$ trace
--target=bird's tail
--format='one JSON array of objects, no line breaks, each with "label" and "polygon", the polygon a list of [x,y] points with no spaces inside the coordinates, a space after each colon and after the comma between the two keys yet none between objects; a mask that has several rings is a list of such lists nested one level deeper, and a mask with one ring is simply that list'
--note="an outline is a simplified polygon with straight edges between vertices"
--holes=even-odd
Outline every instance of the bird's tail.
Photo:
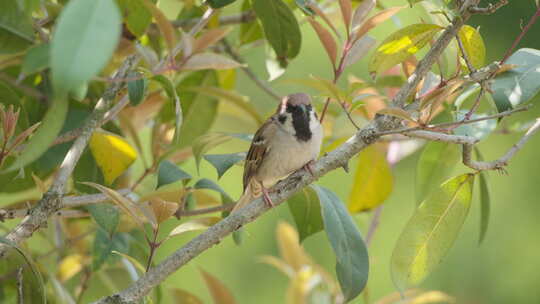
[{"label": "bird's tail", "polygon": [[243,207],[261,195],[261,193],[260,189],[253,189],[259,187],[254,187],[253,183],[249,183],[244,192],[237,202],[233,209],[231,210],[231,214],[235,213],[236,212]]}]

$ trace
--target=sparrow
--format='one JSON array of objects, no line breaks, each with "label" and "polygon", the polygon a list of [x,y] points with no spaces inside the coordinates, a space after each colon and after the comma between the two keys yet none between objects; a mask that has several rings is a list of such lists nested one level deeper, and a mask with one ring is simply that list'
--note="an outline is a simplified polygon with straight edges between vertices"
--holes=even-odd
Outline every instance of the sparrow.
[{"label": "sparrow", "polygon": [[243,193],[232,211],[235,212],[262,194],[265,202],[272,208],[273,204],[268,194],[268,189],[282,179],[301,168],[305,168],[311,173],[311,165],[317,158],[320,152],[323,136],[323,129],[311,104],[311,98],[305,93],[295,93],[282,98],[276,113],[266,120],[257,131],[254,136],[245,160],[243,179]]}]

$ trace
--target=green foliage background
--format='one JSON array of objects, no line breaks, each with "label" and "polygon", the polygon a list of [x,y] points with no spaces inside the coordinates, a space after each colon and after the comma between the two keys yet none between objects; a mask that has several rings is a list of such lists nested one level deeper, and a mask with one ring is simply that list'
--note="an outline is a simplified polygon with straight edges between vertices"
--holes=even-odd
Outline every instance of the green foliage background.
[{"label": "green foliage background", "polygon": [[[420,288],[437,289],[457,297],[459,303],[540,303],[540,294],[537,290],[540,279],[540,220],[540,199],[538,185],[540,178],[540,163],[538,159],[540,136],[535,136],[511,161],[506,176],[491,171],[492,216],[487,236],[482,245],[478,246],[479,220],[479,204],[477,198],[473,202],[471,213],[457,241],[444,262]],[[264,255],[278,255],[275,239],[275,229],[279,221],[292,221],[288,206],[282,205],[246,227],[242,246],[236,246],[231,237],[225,239],[217,246],[207,251],[171,276],[162,285],[169,287],[178,287],[192,292],[209,304],[211,299],[199,270],[201,268],[213,274],[228,286],[239,303],[284,303],[288,279],[271,266],[257,262],[257,257]],[[369,298],[373,301],[394,291],[389,269],[390,256],[399,234],[415,208],[414,173],[419,153],[416,153],[394,167],[395,187],[390,197],[384,204],[381,221],[370,248],[371,266],[368,286]],[[474,16],[471,25],[478,25],[487,45],[488,60],[499,60],[520,31],[520,18],[525,20],[534,12],[534,1],[514,1],[492,16]],[[331,78],[330,67],[323,49],[313,31],[307,24],[302,24],[303,44],[299,56],[291,62],[284,78],[300,78],[310,74]],[[304,241],[305,250],[328,270],[333,271],[335,259],[324,233],[320,232]],[[239,71],[237,90],[251,98],[260,113],[271,114],[276,104]],[[94,280],[82,302],[93,300],[105,290],[117,290],[127,286],[130,282],[123,271],[111,271],[112,279]],[[519,135],[504,136],[492,134],[489,141],[479,146],[487,160],[497,158],[519,139]],[[343,199],[348,197],[351,179],[343,170],[336,170],[322,178],[319,183],[333,190]],[[242,167],[235,166],[219,180],[219,184],[234,197],[240,196]],[[223,115],[218,118],[212,130],[231,132],[244,132],[251,124]],[[265,75],[264,62],[264,47],[245,52],[246,60],[258,75]],[[157,263],[198,233],[188,233],[164,244],[157,253]],[[234,141],[211,151],[217,153],[230,153],[248,150],[247,142]],[[520,45],[540,49],[540,23],[536,25]],[[306,89],[277,81],[272,86],[282,94]],[[203,160],[199,176],[217,180],[216,170]],[[398,28],[388,21],[372,33],[379,39]],[[363,233],[367,230],[371,214],[367,213],[354,217]],[[537,105],[528,112],[518,114],[520,120],[531,119],[540,115],[540,109]],[[358,75],[367,75],[365,60],[351,67],[350,71]],[[28,243],[38,253],[43,240],[39,235]],[[402,22],[418,22],[420,15],[411,16],[399,13]],[[182,168],[194,176],[198,173],[192,161]],[[171,228],[175,225],[174,219],[164,223]],[[361,296],[352,303],[365,303]],[[463,167],[457,167],[455,173],[464,172]],[[394,1],[384,1],[390,5],[395,5]],[[169,0],[171,8],[175,0]]]}]

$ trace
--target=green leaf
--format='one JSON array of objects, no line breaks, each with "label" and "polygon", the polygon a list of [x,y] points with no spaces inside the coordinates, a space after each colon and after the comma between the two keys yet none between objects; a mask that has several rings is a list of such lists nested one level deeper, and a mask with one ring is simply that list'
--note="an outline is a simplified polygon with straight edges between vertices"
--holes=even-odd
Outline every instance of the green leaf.
[{"label": "green leaf", "polygon": [[384,153],[377,148],[374,144],[360,152],[360,153],[352,187],[347,205],[350,212],[361,212],[375,208],[381,204],[387,199],[391,192],[393,187],[393,178],[391,170]]},{"label": "green leaf", "polygon": [[200,161],[204,154],[211,149],[221,144],[230,140],[232,137],[224,133],[210,133],[202,136],[196,139],[192,146],[192,151],[196,162],[197,170],[199,170]]},{"label": "green leaf", "polygon": [[288,205],[292,215],[298,231],[300,240],[301,242],[308,237],[324,229],[324,225],[321,213],[321,206],[317,194],[313,188],[309,187],[306,187],[288,199]]},{"label": "green leaf", "polygon": [[367,282],[369,269],[369,259],[367,249],[358,229],[341,200],[331,191],[325,188],[318,186],[312,186],[317,194],[321,203],[322,216],[324,221],[325,230],[329,240],[336,255],[336,271],[339,283],[343,294],[347,302],[355,298],[364,288]]},{"label": "green leaf", "polygon": [[49,66],[49,56],[50,46],[48,43],[44,43],[31,48],[27,52],[22,63],[21,72],[26,75],[41,71]]},{"label": "green leaf", "polygon": [[484,42],[478,30],[468,25],[464,25],[459,32],[459,37],[462,44],[465,52],[469,61],[474,68],[478,69],[483,67],[485,60],[486,54],[486,50]]},{"label": "green leaf", "polygon": [[371,74],[377,75],[404,61],[411,56],[415,54],[427,44],[443,27],[433,24],[413,24],[394,32],[379,45],[370,61],[368,69]]},{"label": "green leaf", "polygon": [[[465,124],[458,127],[454,130],[455,134],[458,135],[468,136],[476,138],[480,140],[488,136],[491,132],[495,130],[497,123],[495,119],[485,120],[469,124]],[[464,119],[467,111],[462,110],[457,113],[456,121],[460,121]],[[488,116],[485,114],[472,114],[470,119],[476,119]]]},{"label": "green leaf", "polygon": [[81,183],[82,182],[93,182],[99,184],[103,184],[105,183],[103,175],[96,162],[94,158],[90,149],[86,149],[81,156],[77,163],[73,173],[74,185],[75,189],[84,193],[99,193],[99,190]]},{"label": "green leaf", "polygon": [[143,77],[142,73],[137,72],[133,71],[128,74],[127,78],[132,78],[135,80],[132,80],[127,83],[129,100],[132,105],[138,105],[142,101],[143,101],[145,96],[148,82],[146,78]]},{"label": "green leaf", "polygon": [[470,174],[465,174],[450,179],[424,201],[420,205],[406,225],[398,240],[392,256],[391,263],[392,279],[398,290],[403,291],[409,287],[418,285],[442,260],[455,241],[469,211],[472,194],[474,175]]},{"label": "green leaf", "polygon": [[100,204],[90,204],[85,207],[90,213],[92,217],[100,227],[108,233],[108,235],[113,235],[118,225],[119,221],[119,212],[117,208],[110,204],[104,203]]},{"label": "green leaf", "polygon": [[222,177],[224,173],[234,165],[239,162],[245,159],[246,154],[244,151],[239,153],[223,154],[219,154],[205,155],[203,156],[205,160],[212,164],[217,171],[218,175],[218,179]]},{"label": "green leaf", "polygon": [[99,73],[112,56],[120,37],[121,27],[121,17],[118,8],[114,2],[109,0],[97,0],[93,1],[79,0],[71,0],[65,7],[59,16],[51,44],[51,61],[52,83],[57,95],[61,95],[83,84]]},{"label": "green leaf", "polygon": [[174,148],[182,148],[191,145],[195,139],[204,134],[210,129],[216,117],[218,102],[216,98],[206,96],[202,94],[187,91],[186,88],[194,86],[213,86],[217,85],[218,81],[215,71],[203,71],[193,73],[182,81],[176,88],[179,96],[183,112],[183,122],[180,131],[181,136],[179,140],[178,145]]},{"label": "green leaf", "polygon": [[[479,174],[479,181],[480,195],[479,195],[481,207],[480,227],[479,244],[483,242],[485,238],[489,224],[491,204],[491,198],[489,189],[488,184],[488,175],[487,171],[481,171]],[[479,149],[475,148],[476,155],[479,161],[483,161],[484,159]]]},{"label": "green leaf", "polygon": [[459,146],[450,143],[442,142],[428,142],[422,152],[418,161],[416,172],[416,200],[419,205],[433,190],[438,188],[441,183],[447,179],[452,170],[459,161],[460,157],[460,150]]},{"label": "green leaf", "polygon": [[107,232],[102,229],[97,229],[95,236],[92,253],[93,257],[92,266],[93,270],[96,271],[107,261],[113,262],[119,259],[119,255],[113,255],[111,251],[116,251],[122,253],[127,254],[129,249],[129,242],[128,244],[129,235],[125,233],[116,233],[110,237]]},{"label": "green leaf", "polygon": [[496,77],[491,87],[493,93],[492,95],[499,113],[516,107],[521,104],[529,101],[540,92],[540,50],[524,48],[515,52],[506,62],[506,64],[518,65],[517,67]]},{"label": "green leaf", "polygon": [[208,0],[206,1],[212,8],[216,9],[221,8],[232,3],[236,1],[237,0]]},{"label": "green leaf", "polygon": [[37,130],[27,143],[23,151],[9,167],[3,171],[6,172],[17,170],[36,160],[44,153],[48,150],[50,145],[55,139],[59,133],[64,123],[68,108],[68,102],[65,96],[55,97],[55,98]]},{"label": "green leaf", "polygon": [[295,57],[299,54],[302,39],[300,29],[297,21],[293,13],[288,6],[281,0],[253,0],[252,4],[255,12],[262,24],[266,38],[274,50],[281,66],[284,67],[287,65],[287,60]]},{"label": "green leaf", "polygon": [[137,37],[141,37],[145,32],[147,28],[152,22],[152,15],[151,13],[141,0],[116,0],[121,12],[127,27],[131,33]]},{"label": "green leaf", "polygon": [[20,1],[2,1],[0,4],[0,54],[10,54],[22,51],[29,46],[34,39],[34,32],[32,26],[32,22],[30,14],[26,11]]},{"label": "green leaf", "polygon": [[221,194],[223,203],[229,203],[234,201],[220,186],[211,180],[206,178],[203,178],[198,181],[197,182],[194,186],[195,189],[207,189],[215,191]]},{"label": "green leaf", "polygon": [[173,163],[167,160],[165,160],[160,163],[158,170],[158,180],[156,188],[160,188],[161,186],[173,183],[180,180],[188,179],[192,178],[192,176],[179,168]]}]

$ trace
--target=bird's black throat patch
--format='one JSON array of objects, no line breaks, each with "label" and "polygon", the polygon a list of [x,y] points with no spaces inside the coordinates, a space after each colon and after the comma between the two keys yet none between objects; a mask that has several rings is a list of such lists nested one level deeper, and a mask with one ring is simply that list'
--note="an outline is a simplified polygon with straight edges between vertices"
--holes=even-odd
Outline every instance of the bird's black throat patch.
[{"label": "bird's black throat patch", "polygon": [[286,111],[292,114],[292,124],[295,130],[295,137],[300,141],[308,141],[312,138],[312,133],[310,129],[310,121],[311,105],[306,106],[306,113],[298,106],[287,105]]}]

